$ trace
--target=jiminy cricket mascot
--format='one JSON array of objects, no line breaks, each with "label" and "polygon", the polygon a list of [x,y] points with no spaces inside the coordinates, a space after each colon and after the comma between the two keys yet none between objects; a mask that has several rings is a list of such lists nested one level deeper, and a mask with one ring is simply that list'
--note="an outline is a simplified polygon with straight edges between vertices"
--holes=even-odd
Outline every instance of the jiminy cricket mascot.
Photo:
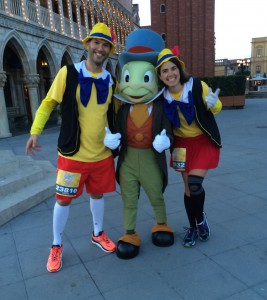
[{"label": "jiminy cricket mascot", "polygon": [[104,142],[107,147],[113,149],[120,145],[116,174],[116,178],[120,186],[123,204],[123,222],[125,233],[118,241],[117,248],[117,257],[124,259],[130,259],[136,257],[139,253],[141,240],[136,230],[136,221],[138,210],[138,203],[141,186],[148,197],[153,209],[156,225],[151,229],[153,244],[160,247],[171,246],[174,242],[173,229],[167,225],[166,209],[163,194],[168,182],[167,167],[165,150],[169,148],[173,139],[171,124],[164,115],[163,102],[160,96],[161,92],[158,87],[157,75],[155,69],[158,54],[164,47],[164,42],[160,35],[151,30],[145,29],[140,29],[132,32],[126,39],[126,51],[119,56],[119,62],[122,69],[121,76],[118,88],[119,92],[114,96],[122,102],[116,118],[115,135],[107,131]]}]

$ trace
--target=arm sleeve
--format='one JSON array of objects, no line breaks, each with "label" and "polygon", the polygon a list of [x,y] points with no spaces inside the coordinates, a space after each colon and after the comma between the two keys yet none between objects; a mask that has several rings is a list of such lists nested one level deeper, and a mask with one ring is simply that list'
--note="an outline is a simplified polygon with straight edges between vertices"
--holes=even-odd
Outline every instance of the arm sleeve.
[{"label": "arm sleeve", "polygon": [[32,125],[30,133],[33,134],[40,135],[51,113],[58,103],[52,99],[49,99],[48,101],[47,96],[42,102],[36,113],[34,121]]},{"label": "arm sleeve", "polygon": [[[218,98],[218,100],[213,108],[210,109],[210,110],[213,114],[217,114],[221,111],[222,107],[222,104],[220,100]],[[206,106],[206,103],[204,99],[205,99],[205,95],[206,97],[209,93],[208,90],[208,86],[205,82],[201,81],[202,87],[202,92],[203,90],[202,95],[203,101],[205,104]]]},{"label": "arm sleeve", "polygon": [[66,85],[66,81],[67,69],[65,65],[63,68],[61,68],[54,80],[46,96],[43,100],[36,113],[34,121],[32,125],[30,133],[33,134],[39,135],[41,134],[46,123],[50,116],[50,115],[56,106],[61,103],[64,95]]}]

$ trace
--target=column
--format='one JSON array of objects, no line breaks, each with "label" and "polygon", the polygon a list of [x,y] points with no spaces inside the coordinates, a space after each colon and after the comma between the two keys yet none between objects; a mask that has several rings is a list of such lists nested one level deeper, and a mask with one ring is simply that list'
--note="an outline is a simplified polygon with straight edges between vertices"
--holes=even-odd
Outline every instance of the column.
[{"label": "column", "polygon": [[65,22],[63,9],[63,5],[62,0],[59,0],[58,2],[59,12],[61,24],[61,33],[64,34],[65,34]]},{"label": "column", "polygon": [[[90,30],[89,27],[88,14],[88,10],[89,10],[85,4],[84,6],[84,16],[85,24],[86,32],[86,36],[89,35]],[[85,38],[84,36],[83,38]]]},{"label": "column", "polygon": [[73,24],[72,8],[72,4],[71,6],[72,1],[71,0],[67,0],[68,11],[69,17],[70,29],[71,37],[74,38],[75,38]]},{"label": "column", "polygon": [[28,16],[29,18],[28,10],[27,1],[25,0],[21,0],[21,2],[22,14],[25,21],[28,22],[29,20]]},{"label": "column", "polygon": [[87,1],[87,5],[89,8],[89,15],[91,19],[89,23],[88,29],[89,27],[89,32],[88,32],[89,34],[91,30],[94,25],[95,25],[94,20],[94,3],[93,5],[91,0],[89,0]]},{"label": "column", "polygon": [[82,40],[82,35],[81,24],[80,9],[80,5],[81,5],[80,1],[73,1],[75,8],[77,20],[77,21],[78,36],[77,36],[75,31],[75,38],[81,40]]},{"label": "column", "polygon": [[52,1],[51,0],[47,0],[49,14],[50,22],[50,27],[52,31],[55,31],[55,27],[54,14],[52,5]]},{"label": "column", "polygon": [[12,135],[10,132],[9,128],[9,124],[8,119],[6,107],[4,92],[4,87],[7,80],[6,72],[0,72],[0,138],[4,138],[11,137]]},{"label": "column", "polygon": [[34,0],[36,8],[36,12],[38,23],[40,26],[44,26],[43,25],[40,14],[40,1],[38,0]]},{"label": "column", "polygon": [[35,114],[39,106],[38,87],[38,83],[39,85],[40,78],[38,74],[31,74],[29,75],[25,75],[25,84],[27,85],[28,89],[29,96],[31,109],[32,118],[34,121],[35,115]]}]

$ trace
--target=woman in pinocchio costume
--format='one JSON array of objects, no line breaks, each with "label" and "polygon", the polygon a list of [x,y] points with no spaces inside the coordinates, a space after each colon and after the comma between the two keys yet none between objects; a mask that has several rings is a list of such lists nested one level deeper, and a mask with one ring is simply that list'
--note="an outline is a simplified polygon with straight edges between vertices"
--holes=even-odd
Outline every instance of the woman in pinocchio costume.
[{"label": "woman in pinocchio costume", "polygon": [[207,217],[204,211],[205,191],[202,184],[209,169],[218,167],[221,144],[221,140],[219,130],[214,115],[220,112],[222,108],[222,104],[218,97],[220,89],[218,89],[213,93],[206,83],[185,73],[185,63],[178,58],[179,51],[177,46],[172,50],[165,48],[159,53],[156,68],[159,78],[165,87],[163,95],[164,101],[164,110],[167,117],[173,125],[174,139],[172,147],[171,166],[177,171],[181,172],[184,183],[185,190],[184,197],[184,203],[189,222],[189,227],[183,241],[184,247],[191,247],[195,245],[195,241],[198,237],[201,241],[207,241],[210,236],[210,229],[207,221]]},{"label": "woman in pinocchio costume", "polygon": [[117,248],[117,257],[124,259],[129,259],[138,256],[141,240],[136,230],[136,219],[138,211],[138,203],[141,186],[147,195],[153,208],[156,224],[152,229],[152,243],[162,247],[173,245],[174,241],[173,229],[167,225],[166,209],[163,194],[168,182],[165,150],[170,147],[173,137],[171,125],[164,113],[162,99],[158,96],[162,93],[159,92],[157,76],[155,69],[158,54],[164,47],[164,43],[160,35],[151,30],[142,29],[133,31],[126,40],[126,51],[119,56],[119,61],[122,68],[121,77],[119,85],[119,93],[114,96],[123,102],[118,112],[115,129],[116,134],[107,133],[104,143],[107,147],[114,149],[121,143],[117,166],[116,177],[121,189],[123,205],[123,221],[125,233],[118,241]]}]

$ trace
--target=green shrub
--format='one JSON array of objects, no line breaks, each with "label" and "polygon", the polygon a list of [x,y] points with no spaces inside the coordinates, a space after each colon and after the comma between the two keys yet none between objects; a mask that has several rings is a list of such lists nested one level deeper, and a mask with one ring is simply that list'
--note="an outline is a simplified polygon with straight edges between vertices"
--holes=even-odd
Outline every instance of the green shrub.
[{"label": "green shrub", "polygon": [[229,76],[221,76],[207,77],[199,78],[202,80],[207,83],[209,87],[211,87],[214,92],[217,88],[220,88],[220,96],[238,96],[243,95],[245,94],[246,84],[246,76],[242,75],[239,76],[233,75]]}]

